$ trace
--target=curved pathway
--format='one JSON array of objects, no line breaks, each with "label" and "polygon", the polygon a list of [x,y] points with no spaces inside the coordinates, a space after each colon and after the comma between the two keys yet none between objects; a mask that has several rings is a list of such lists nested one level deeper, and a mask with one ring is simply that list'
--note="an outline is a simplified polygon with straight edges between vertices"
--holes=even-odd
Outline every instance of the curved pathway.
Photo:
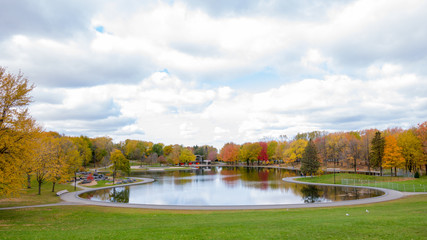
[{"label": "curved pathway", "polygon": [[[29,206],[0,208],[0,210],[36,207],[43,207],[65,205],[92,205],[110,207],[139,208],[148,209],[186,210],[239,210],[262,209],[278,209],[301,208],[326,207],[355,205],[375,203],[393,200],[401,198],[404,196],[409,194],[393,190],[373,187],[366,187],[343,185],[334,184],[308,183],[294,180],[301,177],[288,177],[281,180],[292,183],[312,185],[335,186],[366,188],[378,190],[386,193],[381,196],[356,200],[350,200],[333,202],[302,204],[285,204],[263,205],[250,205],[216,206],[206,206],[188,205],[184,206],[170,205],[135,204],[122,203],[100,202],[80,198],[79,195],[83,193],[102,189],[106,189],[119,186],[111,186],[99,188],[90,188],[84,187],[84,190],[64,194],[59,197],[65,202],[63,202],[52,204]],[[137,178],[142,180],[142,182],[119,185],[120,186],[127,186],[148,183],[154,182],[154,179],[144,178]]]}]

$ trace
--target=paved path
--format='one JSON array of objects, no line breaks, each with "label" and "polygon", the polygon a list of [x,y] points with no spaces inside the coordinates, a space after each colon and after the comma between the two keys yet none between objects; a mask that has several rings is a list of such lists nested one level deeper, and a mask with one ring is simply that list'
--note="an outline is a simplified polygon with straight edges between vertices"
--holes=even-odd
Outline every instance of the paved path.
[{"label": "paved path", "polygon": [[[378,190],[385,192],[385,194],[381,196],[356,200],[351,200],[332,202],[303,204],[286,204],[264,205],[250,205],[228,206],[189,206],[163,205],[141,204],[113,203],[92,201],[87,199],[84,199],[77,197],[82,193],[102,189],[112,188],[112,186],[100,188],[86,188],[85,190],[74,192],[64,194],[60,196],[64,202],[53,204],[32,206],[4,208],[2,209],[12,209],[34,207],[40,207],[64,205],[92,205],[110,207],[137,208],[152,209],[184,210],[238,210],[261,209],[280,209],[303,208],[324,207],[345,206],[354,205],[375,203],[393,200],[401,198],[407,195],[418,194],[427,194],[425,193],[404,193],[394,190],[370,187],[366,187],[332,184],[310,183],[301,182],[294,179],[300,177],[291,177],[289,178],[283,178],[284,181],[293,183],[310,185],[333,186],[355,187],[360,188],[366,188]],[[120,186],[124,186],[140,184],[153,182],[153,179],[141,178],[144,181],[136,183],[120,185]]]}]

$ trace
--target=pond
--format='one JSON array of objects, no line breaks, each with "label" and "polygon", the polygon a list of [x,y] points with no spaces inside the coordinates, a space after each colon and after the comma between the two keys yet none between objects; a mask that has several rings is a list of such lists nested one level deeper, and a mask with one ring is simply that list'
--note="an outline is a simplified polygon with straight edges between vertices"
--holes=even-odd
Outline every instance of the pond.
[{"label": "pond", "polygon": [[132,174],[136,177],[154,178],[156,181],[152,183],[99,190],[83,193],[79,197],[97,201],[139,204],[197,206],[228,206],[251,205],[293,204],[340,201],[367,198],[379,196],[385,193],[378,190],[349,187],[318,186],[290,183],[281,180],[286,177],[296,176],[297,172],[283,169],[232,167],[213,167],[190,170],[163,171],[159,172],[150,171]]}]

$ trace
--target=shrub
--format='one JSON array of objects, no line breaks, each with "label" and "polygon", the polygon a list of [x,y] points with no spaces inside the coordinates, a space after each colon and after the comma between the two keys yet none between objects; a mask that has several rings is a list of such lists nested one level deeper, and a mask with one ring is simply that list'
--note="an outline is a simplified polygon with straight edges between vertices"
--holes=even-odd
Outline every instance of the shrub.
[{"label": "shrub", "polygon": [[87,178],[88,181],[92,181],[94,179],[92,175],[93,174],[89,174]]},{"label": "shrub", "polygon": [[420,178],[420,175],[418,171],[416,173],[415,171],[414,178]]}]

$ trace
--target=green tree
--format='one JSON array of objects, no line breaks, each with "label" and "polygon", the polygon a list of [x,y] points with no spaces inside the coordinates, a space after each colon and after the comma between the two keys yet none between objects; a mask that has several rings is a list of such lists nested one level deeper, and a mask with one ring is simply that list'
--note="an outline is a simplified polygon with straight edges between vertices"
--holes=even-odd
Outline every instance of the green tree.
[{"label": "green tree", "polygon": [[130,165],[129,161],[123,154],[120,150],[116,149],[115,149],[111,152],[111,156],[110,159],[112,163],[112,166],[109,168],[112,170],[113,174],[113,183],[115,182],[115,178],[118,171],[125,172],[123,173],[129,174],[130,172]]},{"label": "green tree", "polygon": [[320,166],[320,161],[319,163],[316,147],[313,141],[310,139],[307,144],[307,145],[304,150],[301,161],[301,170],[305,175],[310,174],[311,177],[314,173],[316,173]]},{"label": "green tree", "polygon": [[383,137],[381,136],[381,132],[377,131],[375,134],[374,138],[372,140],[371,145],[370,158],[371,166],[378,168],[380,168],[380,174],[382,177],[382,165],[384,153],[385,141]]}]

